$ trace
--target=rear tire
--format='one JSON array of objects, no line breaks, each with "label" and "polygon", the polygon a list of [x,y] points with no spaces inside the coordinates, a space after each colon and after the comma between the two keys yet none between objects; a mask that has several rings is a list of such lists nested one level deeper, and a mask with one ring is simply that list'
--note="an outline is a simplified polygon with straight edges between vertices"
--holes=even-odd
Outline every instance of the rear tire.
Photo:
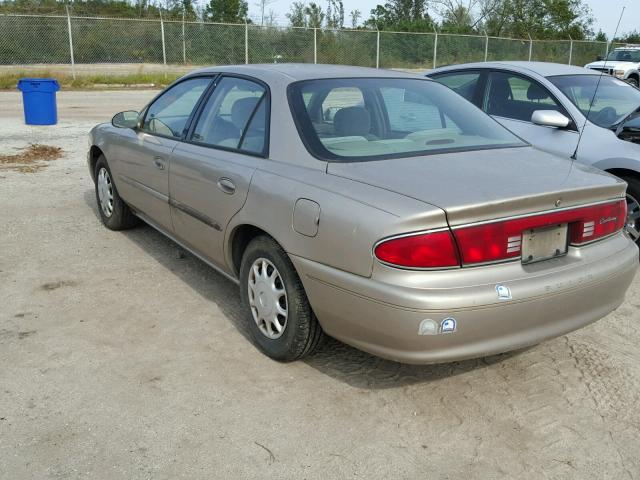
[{"label": "rear tire", "polygon": [[112,230],[122,230],[131,228],[139,224],[140,220],[133,213],[126,203],[121,199],[113,182],[113,177],[106,159],[104,155],[100,155],[95,166],[95,189],[96,199],[101,220],[106,227]]},{"label": "rear tire", "polygon": [[267,236],[258,236],[250,242],[243,254],[240,271],[240,285],[242,302],[246,313],[253,339],[262,352],[276,360],[286,362],[300,359],[312,353],[322,341],[324,334],[312,310],[300,279],[287,254],[274,240]]},{"label": "rear tire", "polygon": [[625,228],[630,237],[637,243],[640,243],[640,180],[634,177],[620,177],[628,183],[627,191],[627,198],[628,216]]}]

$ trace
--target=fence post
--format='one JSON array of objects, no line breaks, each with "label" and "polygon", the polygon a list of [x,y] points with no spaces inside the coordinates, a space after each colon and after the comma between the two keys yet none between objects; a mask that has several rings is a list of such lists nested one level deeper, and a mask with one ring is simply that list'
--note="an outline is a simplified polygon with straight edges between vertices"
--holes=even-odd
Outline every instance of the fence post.
[{"label": "fence post", "polygon": [[314,64],[317,64],[317,28],[314,28]]},{"label": "fence post", "polygon": [[186,64],[186,50],[185,29],[185,12],[183,8],[182,17],[182,37],[183,57],[183,64],[187,65]]},{"label": "fence post", "polygon": [[529,33],[527,33],[529,40],[529,54],[528,61],[531,61],[532,55],[532,39]]},{"label": "fence post", "polygon": [[438,33],[436,28],[434,26],[434,31],[435,35],[434,42],[433,61],[433,69],[435,69],[437,65],[437,51],[438,37]]},{"label": "fence post", "polygon": [[65,6],[66,9],[67,17],[68,35],[70,55],[70,59],[72,72],[72,76],[75,81],[76,78],[75,63],[74,58],[74,54],[73,41],[71,23],[71,18],[69,12],[68,5]]},{"label": "fence post", "polygon": [[573,40],[571,36],[569,34],[570,42],[569,60],[568,64],[571,65],[572,63],[572,56],[573,44]]},{"label": "fence post", "polygon": [[[166,68],[167,63],[166,60],[166,49],[165,40],[164,23],[162,18],[162,14],[160,9],[160,18],[161,34],[162,46],[163,60],[163,64]],[[166,76],[166,72],[165,70],[165,74]]]},{"label": "fence post", "polygon": [[485,29],[484,34],[485,32],[485,46],[484,61],[487,62],[488,56],[488,48],[489,38],[487,33]]},{"label": "fence post", "polygon": [[377,34],[376,53],[376,66],[377,70],[379,68],[380,48],[380,32],[381,31],[377,30]]},{"label": "fence post", "polygon": [[249,52],[248,33],[248,23],[246,18],[245,21],[245,64],[249,64]]},{"label": "fence post", "polygon": [[605,58],[608,57],[610,45],[610,41],[607,40],[606,42],[605,51]]}]

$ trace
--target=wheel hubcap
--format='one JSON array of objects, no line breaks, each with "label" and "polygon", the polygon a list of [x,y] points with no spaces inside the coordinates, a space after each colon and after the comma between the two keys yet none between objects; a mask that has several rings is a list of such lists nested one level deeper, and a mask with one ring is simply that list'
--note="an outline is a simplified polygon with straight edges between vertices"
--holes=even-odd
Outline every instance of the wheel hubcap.
[{"label": "wheel hubcap", "polygon": [[288,307],[287,296],[283,281],[276,267],[268,260],[264,258],[258,258],[251,266],[248,279],[248,292],[249,302],[253,318],[261,333],[270,339],[277,339],[283,334],[287,323],[288,313]]},{"label": "wheel hubcap", "polygon": [[640,237],[640,203],[633,197],[627,194],[627,211],[628,209],[627,222],[625,228],[630,237],[636,242]]},{"label": "wheel hubcap", "polygon": [[98,196],[101,209],[103,213],[106,217],[110,217],[113,212],[113,188],[109,173],[104,167],[99,170],[97,183],[98,191]]}]

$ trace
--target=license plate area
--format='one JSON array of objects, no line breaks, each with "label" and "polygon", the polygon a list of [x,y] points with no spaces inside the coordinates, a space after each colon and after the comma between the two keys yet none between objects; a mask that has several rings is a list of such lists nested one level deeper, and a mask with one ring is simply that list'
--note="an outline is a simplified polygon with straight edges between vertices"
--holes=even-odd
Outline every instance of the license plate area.
[{"label": "license plate area", "polygon": [[524,230],[522,237],[522,264],[528,264],[546,260],[566,255],[568,247],[568,225],[566,223],[546,227]]}]

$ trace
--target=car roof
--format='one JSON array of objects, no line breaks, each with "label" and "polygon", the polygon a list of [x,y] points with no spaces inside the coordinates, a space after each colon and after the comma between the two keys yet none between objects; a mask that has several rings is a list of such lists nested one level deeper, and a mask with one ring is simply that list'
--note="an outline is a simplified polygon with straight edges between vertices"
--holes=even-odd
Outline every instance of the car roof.
[{"label": "car roof", "polygon": [[432,73],[450,70],[482,68],[506,68],[523,73],[529,73],[533,72],[545,77],[561,75],[600,75],[600,71],[574,66],[563,64],[547,62],[511,61],[499,61],[495,62],[479,62],[454,65],[438,68],[427,73]]},{"label": "car roof", "polygon": [[416,75],[404,72],[373,68],[322,64],[272,63],[274,64],[261,64],[233,65],[202,68],[188,74],[215,73],[231,73],[242,74],[259,78],[266,81],[283,80],[293,81],[315,79],[346,78],[359,77],[364,78],[368,77],[407,78],[416,78]]}]

